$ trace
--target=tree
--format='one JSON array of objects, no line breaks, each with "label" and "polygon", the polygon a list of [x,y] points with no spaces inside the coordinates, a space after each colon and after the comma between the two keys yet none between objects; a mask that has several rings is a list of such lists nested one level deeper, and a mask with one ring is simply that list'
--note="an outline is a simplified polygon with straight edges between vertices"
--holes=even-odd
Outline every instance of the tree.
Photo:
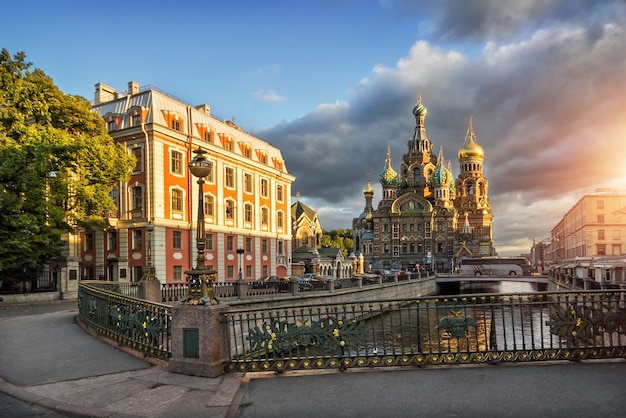
[{"label": "tree", "polygon": [[322,247],[337,248],[341,249],[344,257],[348,256],[352,253],[354,248],[352,236],[352,230],[348,229],[341,229],[337,230],[323,231],[322,239],[321,243]]},{"label": "tree", "polygon": [[62,93],[41,69],[29,70],[32,64],[26,61],[23,51],[12,56],[3,48],[0,57],[0,240],[0,274],[5,278],[21,279],[26,271],[42,265],[52,258],[60,256],[64,243],[60,237],[72,227],[102,225],[104,211],[116,209],[110,193],[119,181],[129,180],[134,160],[120,144],[116,144],[106,131],[104,120],[91,110],[91,105],[85,98]]}]

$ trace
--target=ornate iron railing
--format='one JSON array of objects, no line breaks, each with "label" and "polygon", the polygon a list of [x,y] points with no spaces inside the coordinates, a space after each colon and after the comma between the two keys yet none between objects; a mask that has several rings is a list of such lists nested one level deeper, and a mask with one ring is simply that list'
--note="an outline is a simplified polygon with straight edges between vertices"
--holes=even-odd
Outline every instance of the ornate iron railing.
[{"label": "ornate iron railing", "polygon": [[574,293],[561,292],[512,295],[499,294],[375,301],[350,304],[334,304],[284,307],[267,310],[232,310],[224,315],[230,333],[230,359],[227,366],[228,371],[278,371],[302,369],[396,366],[418,366],[442,364],[515,362],[612,358],[626,358],[626,311],[623,291],[587,291]]},{"label": "ornate iron railing", "polygon": [[81,282],[79,286],[78,295],[79,317],[87,326],[98,334],[143,353],[148,356],[165,359],[171,356],[170,342],[171,306],[150,302],[116,293],[110,287],[94,282]]}]

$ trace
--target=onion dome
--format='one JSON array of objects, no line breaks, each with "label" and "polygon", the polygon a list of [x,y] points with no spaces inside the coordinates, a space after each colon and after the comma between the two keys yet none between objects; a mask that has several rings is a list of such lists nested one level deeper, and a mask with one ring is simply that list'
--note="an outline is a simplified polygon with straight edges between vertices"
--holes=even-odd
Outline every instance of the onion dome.
[{"label": "onion dome", "polygon": [[412,112],[415,117],[425,117],[427,114],[427,109],[422,103],[421,98],[421,94],[418,89],[418,97],[416,106],[414,107]]},{"label": "onion dome", "polygon": [[386,167],[384,171],[379,175],[379,181],[383,187],[388,186],[393,186],[397,187],[400,183],[400,179],[397,173],[391,166],[390,146],[388,148],[386,162]]},{"label": "onion dome", "polygon": [[366,196],[373,196],[374,192],[374,190],[371,185],[369,177],[369,173],[368,175],[368,182],[366,187],[363,191],[363,194]]},{"label": "onion dome", "polygon": [[476,143],[475,139],[475,135],[472,126],[472,118],[470,117],[469,125],[464,144],[459,151],[459,158],[473,158],[484,159],[484,150],[481,146]]},{"label": "onion dome", "polygon": [[438,163],[436,168],[431,174],[430,178],[431,184],[436,185],[445,185],[454,187],[454,181],[452,172],[446,168],[444,163],[443,156],[443,151],[442,147],[441,147],[438,159]]}]

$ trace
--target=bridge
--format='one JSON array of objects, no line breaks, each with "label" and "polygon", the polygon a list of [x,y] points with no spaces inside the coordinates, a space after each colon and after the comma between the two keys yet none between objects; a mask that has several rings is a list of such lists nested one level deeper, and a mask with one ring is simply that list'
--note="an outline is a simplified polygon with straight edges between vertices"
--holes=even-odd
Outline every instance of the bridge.
[{"label": "bridge", "polygon": [[[169,369],[178,373],[214,377],[225,372],[281,372],[291,370],[345,369],[393,366],[418,366],[448,364],[470,364],[618,358],[626,358],[626,329],[619,325],[626,316],[626,290],[552,291],[518,294],[484,294],[472,296],[407,296],[406,289],[428,280],[384,283],[360,288],[341,289],[332,294],[330,289],[305,295],[264,295],[260,300],[231,301],[223,304],[195,306],[157,303],[118,294],[99,283],[79,282],[79,320],[97,333],[149,356],[167,360]],[[540,276],[512,277],[441,275],[443,287],[464,281],[507,280],[515,279],[545,283],[546,278]],[[362,292],[379,291],[378,298],[358,299]],[[381,296],[387,291],[398,293],[395,297]]]},{"label": "bridge", "polygon": [[473,275],[443,274],[437,274],[436,283],[476,282],[491,282],[514,281],[545,284],[549,284],[549,278],[546,276],[523,276],[511,275],[503,276],[481,275]]}]

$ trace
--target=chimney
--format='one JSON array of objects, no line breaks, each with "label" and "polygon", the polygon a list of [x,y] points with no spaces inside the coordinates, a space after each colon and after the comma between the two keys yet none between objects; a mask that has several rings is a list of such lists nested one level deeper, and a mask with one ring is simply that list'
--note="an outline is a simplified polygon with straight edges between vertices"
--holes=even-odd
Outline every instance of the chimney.
[{"label": "chimney", "polygon": [[109,86],[102,83],[97,83],[95,86],[94,104],[98,104],[108,102],[113,100],[117,98],[117,93],[114,88]]},{"label": "chimney", "polygon": [[139,83],[135,82],[136,81],[132,81],[128,83],[128,89],[129,95],[131,95],[139,93]]},{"label": "chimney", "polygon": [[211,107],[207,104],[197,105],[196,108],[197,110],[209,116],[211,115]]}]

